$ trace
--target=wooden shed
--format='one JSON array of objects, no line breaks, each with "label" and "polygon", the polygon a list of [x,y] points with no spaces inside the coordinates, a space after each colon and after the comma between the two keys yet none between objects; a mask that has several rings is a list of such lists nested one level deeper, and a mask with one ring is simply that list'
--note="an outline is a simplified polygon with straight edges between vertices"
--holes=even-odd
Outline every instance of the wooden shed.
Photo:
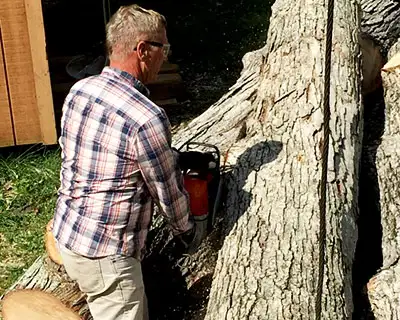
[{"label": "wooden shed", "polygon": [[0,11],[0,147],[17,145],[41,143],[48,144],[53,144],[57,142],[57,138],[54,115],[52,94],[47,59],[41,0],[1,0]]}]

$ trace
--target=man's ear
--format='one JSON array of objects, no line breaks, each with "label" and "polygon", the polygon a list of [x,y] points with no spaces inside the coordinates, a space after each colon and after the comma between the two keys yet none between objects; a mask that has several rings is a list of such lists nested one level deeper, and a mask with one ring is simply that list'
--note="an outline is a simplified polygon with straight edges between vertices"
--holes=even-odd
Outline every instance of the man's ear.
[{"label": "man's ear", "polygon": [[137,53],[138,57],[140,60],[144,60],[147,59],[148,53],[148,49],[144,41],[140,41],[137,46]]}]

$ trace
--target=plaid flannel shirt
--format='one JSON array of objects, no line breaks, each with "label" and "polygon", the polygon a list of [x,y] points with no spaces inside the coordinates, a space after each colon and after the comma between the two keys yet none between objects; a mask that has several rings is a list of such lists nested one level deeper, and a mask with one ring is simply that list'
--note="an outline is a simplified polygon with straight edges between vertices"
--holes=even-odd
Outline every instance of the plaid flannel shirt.
[{"label": "plaid flannel shirt", "polygon": [[89,257],[99,257],[116,254],[130,255],[139,259],[143,257],[146,239],[152,216],[154,200],[176,235],[192,228],[189,218],[189,204],[188,195],[183,186],[181,173],[171,147],[171,134],[169,121],[164,111],[149,100],[147,88],[129,74],[106,66],[101,74],[81,80],[73,86],[64,103],[61,124],[61,135],[59,141],[62,151],[62,165],[60,175],[61,184],[59,189],[54,218],[53,233],[58,243],[79,254]]}]

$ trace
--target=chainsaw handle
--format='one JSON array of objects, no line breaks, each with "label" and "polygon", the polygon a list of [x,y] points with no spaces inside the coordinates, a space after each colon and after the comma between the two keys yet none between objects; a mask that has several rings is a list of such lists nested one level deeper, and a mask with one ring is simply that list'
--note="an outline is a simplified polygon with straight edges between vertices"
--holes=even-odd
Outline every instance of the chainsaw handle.
[{"label": "chainsaw handle", "polygon": [[220,152],[218,148],[214,145],[206,143],[198,142],[187,142],[187,143],[182,145],[178,150],[179,152],[185,145],[188,152],[191,146],[204,147],[208,148],[213,149],[217,156],[218,163],[220,160]]}]

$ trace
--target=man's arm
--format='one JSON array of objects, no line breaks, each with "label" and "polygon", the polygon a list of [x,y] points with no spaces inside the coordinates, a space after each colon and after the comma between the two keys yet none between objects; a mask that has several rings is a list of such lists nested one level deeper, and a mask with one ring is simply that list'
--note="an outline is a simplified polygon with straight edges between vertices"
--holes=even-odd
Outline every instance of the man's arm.
[{"label": "man's arm", "polygon": [[171,148],[171,136],[169,122],[165,115],[159,117],[155,117],[142,126],[137,133],[136,148],[138,165],[152,197],[159,207],[163,215],[171,227],[175,235],[183,233],[191,229],[193,225],[189,218],[190,214],[189,198],[187,193],[183,186],[183,181],[181,172],[177,164],[173,150]]}]

